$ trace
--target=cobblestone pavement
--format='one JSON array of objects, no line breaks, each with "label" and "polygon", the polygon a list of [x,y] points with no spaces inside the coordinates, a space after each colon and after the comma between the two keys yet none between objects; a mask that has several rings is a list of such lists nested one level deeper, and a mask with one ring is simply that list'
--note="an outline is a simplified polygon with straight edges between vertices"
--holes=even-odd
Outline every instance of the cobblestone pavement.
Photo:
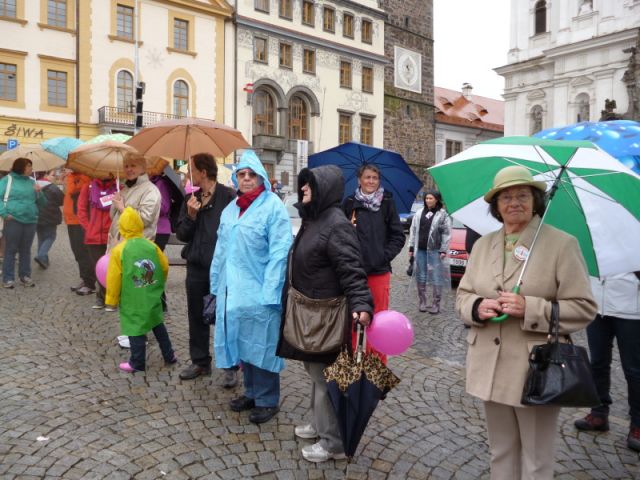
[{"label": "cobblestone pavement", "polygon": [[[63,227],[52,253],[52,266],[44,272],[34,267],[35,288],[0,291],[0,478],[136,479],[237,479],[242,478],[283,479],[467,479],[488,478],[488,455],[481,404],[464,393],[463,369],[465,329],[452,312],[451,297],[443,315],[418,314],[413,299],[407,300],[404,258],[396,260],[392,306],[412,317],[417,336],[414,346],[404,355],[390,359],[390,366],[403,381],[378,407],[353,462],[331,461],[316,466],[301,459],[300,448],[309,442],[294,439],[293,427],[307,419],[310,383],[300,365],[291,361],[282,375],[281,412],[274,421],[258,426],[248,423],[247,414],[230,412],[227,402],[242,391],[221,389],[221,371],[214,371],[213,376],[182,382],[177,374],[188,362],[186,307],[184,293],[184,267],[172,267],[168,283],[169,311],[166,322],[181,362],[175,367],[164,366],[155,340],[149,343],[147,373],[125,374],[116,370],[119,362],[127,359],[127,351],[119,348],[115,339],[119,332],[117,314],[91,310],[93,298],[73,295],[68,287],[77,282],[77,274]],[[601,434],[577,433],[571,423],[586,411],[566,408],[561,415],[556,470],[558,479],[640,479],[639,456],[625,447],[628,420],[624,382],[617,360],[614,366],[614,400],[610,432]],[[584,344],[584,334],[576,340]]]}]

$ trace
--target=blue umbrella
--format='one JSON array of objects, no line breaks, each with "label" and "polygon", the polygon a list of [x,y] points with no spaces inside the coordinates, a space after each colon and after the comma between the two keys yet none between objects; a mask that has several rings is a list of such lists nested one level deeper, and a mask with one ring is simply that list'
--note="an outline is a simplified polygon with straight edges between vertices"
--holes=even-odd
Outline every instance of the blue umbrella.
[{"label": "blue umbrella", "polygon": [[57,137],[45,141],[41,143],[43,149],[58,156],[66,161],[70,152],[85,142],[78,139],[70,137]]},{"label": "blue umbrella", "polygon": [[404,213],[409,212],[414,201],[423,184],[407,164],[401,155],[393,151],[385,150],[354,142],[348,142],[328,150],[314,154],[309,156],[308,163],[310,168],[326,165],[335,165],[341,168],[345,182],[345,197],[353,194],[358,186],[357,171],[363,164],[373,164],[380,169],[382,185],[386,191],[390,191],[393,195],[398,213]]},{"label": "blue umbrella", "polygon": [[603,150],[640,175],[640,123],[629,120],[615,120],[600,122],[581,122],[563,127],[546,129],[536,133],[533,137],[556,140],[588,140],[596,144]]}]

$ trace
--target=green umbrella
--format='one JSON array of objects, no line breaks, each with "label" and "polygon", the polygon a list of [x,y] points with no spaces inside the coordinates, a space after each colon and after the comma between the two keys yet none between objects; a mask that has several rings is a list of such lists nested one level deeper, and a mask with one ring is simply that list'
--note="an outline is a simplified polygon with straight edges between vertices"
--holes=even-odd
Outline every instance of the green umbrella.
[{"label": "green umbrella", "polygon": [[[547,182],[547,208],[542,221],[577,237],[590,274],[595,277],[640,270],[640,252],[636,246],[640,235],[640,176],[588,141],[558,141],[527,137],[504,137],[476,145],[429,169],[442,194],[449,214],[483,235],[501,228],[501,224],[490,215],[483,195],[491,189],[494,175],[508,165],[521,165],[530,170],[535,180]],[[525,261],[520,281],[526,267]],[[530,251],[533,255],[533,244]]]},{"label": "green umbrella", "polygon": [[112,141],[116,142],[123,143],[130,139],[131,137],[130,135],[119,133],[114,134],[105,134],[96,136],[92,138],[85,142],[85,144],[95,144],[100,143],[106,141]]}]

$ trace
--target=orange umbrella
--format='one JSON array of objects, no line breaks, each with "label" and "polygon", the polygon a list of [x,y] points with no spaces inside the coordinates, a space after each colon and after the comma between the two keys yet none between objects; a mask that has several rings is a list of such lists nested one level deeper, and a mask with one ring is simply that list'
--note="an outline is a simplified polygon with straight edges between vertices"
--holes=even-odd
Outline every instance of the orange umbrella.
[{"label": "orange umbrella", "polygon": [[160,122],[143,129],[125,143],[134,147],[141,153],[145,155],[157,155],[176,159],[189,160],[190,156],[196,153],[209,153],[215,157],[225,157],[237,149],[250,147],[240,131],[214,121],[187,117],[180,119]]}]

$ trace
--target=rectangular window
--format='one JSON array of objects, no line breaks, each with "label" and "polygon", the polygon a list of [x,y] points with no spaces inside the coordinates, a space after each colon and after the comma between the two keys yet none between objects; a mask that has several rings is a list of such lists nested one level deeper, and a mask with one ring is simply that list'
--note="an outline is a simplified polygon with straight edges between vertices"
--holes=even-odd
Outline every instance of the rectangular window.
[{"label": "rectangular window", "polygon": [[346,13],[344,13],[343,18],[343,36],[350,38],[354,38],[354,19],[353,15]]},{"label": "rectangular window", "polygon": [[360,142],[368,145],[373,145],[373,119],[366,117],[361,117],[361,121]]},{"label": "rectangular window", "polygon": [[453,156],[461,152],[462,150],[462,142],[458,141],[450,140],[446,140],[446,148],[445,159]]},{"label": "rectangular window", "polygon": [[362,91],[368,93],[373,93],[373,67],[362,66]]},{"label": "rectangular window", "polygon": [[67,73],[53,70],[47,70],[47,103],[49,106],[62,107],[67,107]]},{"label": "rectangular window", "polygon": [[268,63],[267,51],[267,47],[268,43],[267,39],[259,37],[254,37],[254,61],[264,63]]},{"label": "rectangular window", "polygon": [[345,88],[352,88],[352,69],[351,63],[347,61],[340,61],[340,87]]},{"label": "rectangular window", "polygon": [[180,50],[188,50],[188,39],[189,21],[182,19],[174,18],[174,48]]},{"label": "rectangular window", "polygon": [[255,10],[258,10],[264,12],[269,13],[269,0],[255,0]]},{"label": "rectangular window", "polygon": [[314,3],[311,1],[303,0],[302,9],[302,23],[306,25],[313,26],[315,25],[315,12]]},{"label": "rectangular window", "polygon": [[47,21],[48,25],[64,28],[67,26],[67,4],[66,0],[48,0],[47,9]]},{"label": "rectangular window", "polygon": [[13,64],[0,63],[0,100],[17,101],[17,66]]},{"label": "rectangular window", "polygon": [[316,72],[315,51],[308,49],[304,49],[303,54],[303,72],[306,73],[315,74]]},{"label": "rectangular window", "polygon": [[361,38],[362,42],[370,44],[372,43],[372,22],[367,20],[362,19],[362,23]]},{"label": "rectangular window", "polygon": [[0,16],[15,18],[17,17],[17,0],[0,0]]},{"label": "rectangular window", "polygon": [[288,19],[292,19],[292,0],[279,0],[279,16]]},{"label": "rectangular window", "polygon": [[351,128],[352,120],[352,115],[350,114],[340,113],[339,118],[339,142],[340,144],[352,141],[352,126]]},{"label": "rectangular window", "polygon": [[335,12],[332,8],[324,7],[323,12],[323,27],[324,31],[335,32]]},{"label": "rectangular window", "polygon": [[128,6],[117,4],[117,36],[129,39],[133,39],[133,28],[134,8]]},{"label": "rectangular window", "polygon": [[285,43],[280,43],[279,54],[279,63],[280,67],[292,68],[292,45]]}]

